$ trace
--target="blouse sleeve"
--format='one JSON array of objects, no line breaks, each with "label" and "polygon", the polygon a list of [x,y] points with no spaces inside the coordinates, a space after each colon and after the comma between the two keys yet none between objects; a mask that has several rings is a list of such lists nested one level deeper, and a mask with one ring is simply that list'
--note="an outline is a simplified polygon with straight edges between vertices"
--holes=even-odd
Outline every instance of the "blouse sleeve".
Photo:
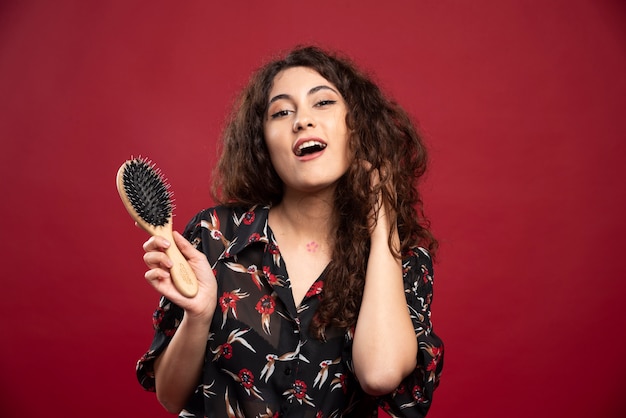
[{"label": "blouse sleeve", "polygon": [[433,393],[438,385],[443,366],[443,342],[432,330],[430,306],[433,298],[433,272],[432,261],[427,251],[422,248],[416,248],[403,259],[403,277],[406,299],[418,342],[417,365],[414,371],[404,379],[400,386],[391,394],[380,398],[380,407],[392,417],[425,417],[432,402]]},{"label": "blouse sleeve", "polygon": [[[153,314],[152,320],[155,333],[151,344],[148,351],[138,360],[136,367],[136,374],[139,382],[147,391],[155,392],[154,360],[163,352],[170,342],[183,318],[184,310],[162,296],[156,309]],[[199,251],[203,251],[201,235],[201,212],[190,221],[182,235],[191,242]]]}]

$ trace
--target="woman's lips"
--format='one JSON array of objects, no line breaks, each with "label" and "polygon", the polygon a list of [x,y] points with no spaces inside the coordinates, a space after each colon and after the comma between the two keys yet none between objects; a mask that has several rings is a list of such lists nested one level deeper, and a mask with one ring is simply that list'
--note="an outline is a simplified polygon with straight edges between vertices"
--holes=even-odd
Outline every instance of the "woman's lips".
[{"label": "woman's lips", "polygon": [[298,157],[303,157],[316,154],[322,151],[327,147],[327,143],[319,138],[313,137],[309,137],[307,138],[301,138],[297,140],[292,149],[294,154]]}]

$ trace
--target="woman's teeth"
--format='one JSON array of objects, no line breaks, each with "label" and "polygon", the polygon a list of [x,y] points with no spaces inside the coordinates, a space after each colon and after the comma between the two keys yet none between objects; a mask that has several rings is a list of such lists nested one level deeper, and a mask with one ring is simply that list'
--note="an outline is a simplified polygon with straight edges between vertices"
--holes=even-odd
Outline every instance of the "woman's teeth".
[{"label": "woman's teeth", "polygon": [[319,151],[324,149],[327,145],[321,142],[317,141],[307,141],[299,145],[296,151],[296,155],[299,156]]}]

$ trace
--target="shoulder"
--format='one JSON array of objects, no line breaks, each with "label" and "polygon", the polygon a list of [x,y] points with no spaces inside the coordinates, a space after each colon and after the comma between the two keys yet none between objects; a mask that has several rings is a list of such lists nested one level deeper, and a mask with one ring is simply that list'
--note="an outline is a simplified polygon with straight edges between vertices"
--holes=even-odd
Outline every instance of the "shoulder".
[{"label": "shoulder", "polygon": [[416,288],[426,286],[432,287],[434,274],[433,269],[433,264],[431,256],[427,249],[420,247],[413,247],[403,255],[402,263],[403,277],[406,286],[410,287],[414,292],[418,292]]},{"label": "shoulder", "polygon": [[432,275],[433,267],[432,257],[427,249],[422,247],[416,246],[417,247],[412,247],[409,251],[403,254],[403,266],[418,267],[427,274]]},{"label": "shoulder", "polygon": [[267,218],[268,207],[262,206],[256,206],[249,208],[238,206],[219,205],[204,209],[197,213],[188,224],[188,228],[192,228],[205,227],[211,229],[216,229],[220,230],[236,228],[242,224],[250,224],[259,218]]},{"label": "shoulder", "polygon": [[236,206],[219,205],[203,209],[195,215],[194,219],[204,220],[219,219],[225,221],[235,218],[246,212],[246,209]]},{"label": "shoulder", "polygon": [[187,237],[193,243],[213,243],[221,247],[225,254],[234,255],[250,244],[259,241],[267,241],[266,235],[269,206],[255,206],[251,208],[246,208],[235,206],[221,205],[202,210],[190,221],[186,229]]}]

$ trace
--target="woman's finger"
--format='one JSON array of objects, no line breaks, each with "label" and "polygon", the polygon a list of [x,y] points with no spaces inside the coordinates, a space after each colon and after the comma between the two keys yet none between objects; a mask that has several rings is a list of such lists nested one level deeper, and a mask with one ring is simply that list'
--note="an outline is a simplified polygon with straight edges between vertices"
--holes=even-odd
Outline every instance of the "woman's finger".
[{"label": "woman's finger", "polygon": [[186,239],[182,235],[176,231],[173,231],[173,235],[175,243],[178,248],[187,260],[206,260],[206,257],[199,251]]},{"label": "woman's finger", "polygon": [[163,251],[168,248],[171,244],[170,242],[161,236],[156,235],[151,237],[143,244],[143,248],[145,252],[152,251]]},{"label": "woman's finger", "polygon": [[172,268],[172,262],[169,258],[164,252],[158,251],[150,251],[143,254],[143,259],[146,265],[151,268],[160,267],[166,269]]},{"label": "woman's finger", "polygon": [[145,272],[144,276],[148,282],[149,282],[154,285],[153,281],[154,282],[165,280],[170,278],[170,274],[168,270],[166,270],[158,268],[154,268],[149,270]]}]

